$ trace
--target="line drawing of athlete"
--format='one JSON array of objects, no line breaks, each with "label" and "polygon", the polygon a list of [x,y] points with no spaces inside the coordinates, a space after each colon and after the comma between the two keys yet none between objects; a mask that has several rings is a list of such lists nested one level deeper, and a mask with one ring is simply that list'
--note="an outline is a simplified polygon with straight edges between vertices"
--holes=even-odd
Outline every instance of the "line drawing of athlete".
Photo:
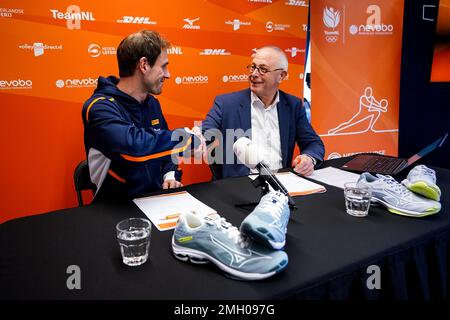
[{"label": "line drawing of athlete", "polygon": [[[387,99],[383,99],[378,102],[374,97],[372,88],[369,86],[365,88],[364,95],[360,96],[359,103],[359,110],[352,118],[345,122],[340,124],[336,127],[328,131],[328,135],[344,135],[357,134],[364,133],[370,130],[374,132],[382,132],[393,131],[391,130],[377,130],[373,128],[381,114],[387,112],[388,104]],[[341,132],[358,124],[364,121],[369,121],[367,128],[365,130],[357,131],[347,131],[344,133]]]}]

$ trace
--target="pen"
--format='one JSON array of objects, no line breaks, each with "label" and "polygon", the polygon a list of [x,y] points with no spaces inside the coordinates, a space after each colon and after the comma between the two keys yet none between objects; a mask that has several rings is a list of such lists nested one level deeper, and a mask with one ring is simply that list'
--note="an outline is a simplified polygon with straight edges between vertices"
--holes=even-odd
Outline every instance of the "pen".
[{"label": "pen", "polygon": [[176,214],[169,215],[164,218],[165,219],[172,219],[177,218],[181,215],[180,213],[176,213]]}]

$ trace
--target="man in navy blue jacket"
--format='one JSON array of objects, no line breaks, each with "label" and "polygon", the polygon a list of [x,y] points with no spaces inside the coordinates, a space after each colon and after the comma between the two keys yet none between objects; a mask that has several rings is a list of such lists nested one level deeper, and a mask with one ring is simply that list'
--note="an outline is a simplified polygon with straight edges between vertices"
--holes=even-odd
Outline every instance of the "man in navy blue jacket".
[{"label": "man in navy blue jacket", "polygon": [[85,148],[88,161],[91,180],[97,187],[96,198],[111,198],[128,199],[153,190],[181,187],[181,173],[172,158],[192,147],[195,136],[192,131],[184,129],[169,130],[158,100],[153,96],[161,93],[164,81],[169,78],[167,48],[171,45],[156,32],[143,30],[124,38],[118,47],[117,55],[120,79],[113,76],[99,78],[97,87],[92,96],[85,102],[82,112]]},{"label": "man in navy blue jacket", "polygon": [[[277,47],[271,46],[259,48],[253,56],[252,62],[248,67],[250,88],[245,90],[217,96],[211,109],[202,124],[202,130],[207,141],[211,142],[216,139],[215,148],[216,154],[213,158],[218,163],[224,165],[212,165],[214,178],[248,175],[251,171],[242,164],[238,164],[232,148],[234,142],[241,136],[245,136],[252,140],[258,150],[258,159],[263,159],[272,170],[294,166],[294,171],[306,176],[312,174],[315,165],[323,161],[324,151],[324,144],[309,123],[300,99],[278,89],[281,82],[287,75],[288,64],[287,59],[283,51]],[[295,142],[299,146],[301,154],[292,161]]]}]

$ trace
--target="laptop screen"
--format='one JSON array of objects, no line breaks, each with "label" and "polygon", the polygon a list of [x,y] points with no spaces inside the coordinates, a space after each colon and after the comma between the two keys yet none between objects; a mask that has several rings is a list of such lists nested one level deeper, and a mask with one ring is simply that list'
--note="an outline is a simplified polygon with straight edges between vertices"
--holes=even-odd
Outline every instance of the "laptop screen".
[{"label": "laptop screen", "polygon": [[410,157],[407,161],[408,166],[413,163],[420,159],[424,156],[432,151],[437,148],[442,146],[446,139],[448,135],[448,133],[445,134],[445,135],[441,137],[431,144],[427,146],[416,154]]}]

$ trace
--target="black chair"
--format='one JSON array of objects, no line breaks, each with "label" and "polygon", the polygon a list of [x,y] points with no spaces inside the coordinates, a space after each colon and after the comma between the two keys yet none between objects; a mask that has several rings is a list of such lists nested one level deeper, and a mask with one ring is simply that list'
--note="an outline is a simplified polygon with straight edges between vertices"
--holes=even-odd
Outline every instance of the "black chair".
[{"label": "black chair", "polygon": [[87,159],[79,163],[76,167],[74,173],[74,180],[75,188],[77,195],[79,207],[83,206],[82,191],[85,190],[91,190],[94,194],[96,190],[96,186],[92,183],[90,179],[89,168],[87,163]]}]

